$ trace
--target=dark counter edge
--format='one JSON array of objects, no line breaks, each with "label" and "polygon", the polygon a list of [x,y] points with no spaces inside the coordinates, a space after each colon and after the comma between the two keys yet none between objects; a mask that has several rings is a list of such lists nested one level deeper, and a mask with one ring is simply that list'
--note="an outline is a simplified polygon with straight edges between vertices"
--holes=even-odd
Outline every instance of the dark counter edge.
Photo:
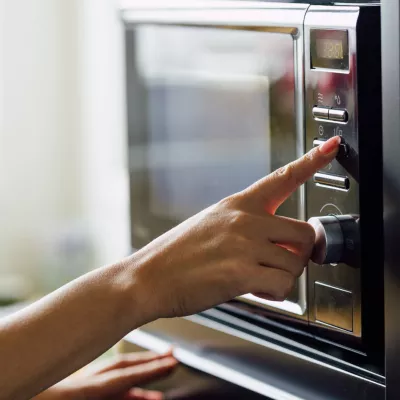
[{"label": "dark counter edge", "polygon": [[166,319],[158,320],[128,334],[124,339],[143,348],[163,353],[173,345],[176,358],[183,364],[227,381],[275,400],[331,400],[336,399],[345,400],[349,399],[378,400],[385,398],[385,385],[306,356],[269,341],[258,338],[220,322],[215,317],[220,313],[221,318],[224,314],[215,310],[184,318]]}]

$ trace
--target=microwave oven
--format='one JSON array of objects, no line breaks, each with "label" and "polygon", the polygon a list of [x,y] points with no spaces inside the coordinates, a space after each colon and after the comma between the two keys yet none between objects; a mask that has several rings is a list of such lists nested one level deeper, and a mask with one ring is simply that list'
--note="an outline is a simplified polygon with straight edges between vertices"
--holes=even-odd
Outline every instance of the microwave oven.
[{"label": "microwave oven", "polygon": [[131,231],[132,248],[138,249],[192,215],[227,196],[243,189],[260,178],[300,156],[333,135],[342,136],[341,148],[336,159],[295,192],[277,211],[279,215],[309,221],[315,226],[317,237],[314,254],[291,294],[282,302],[269,302],[248,293],[214,309],[226,324],[243,321],[260,329],[294,339],[294,343],[317,348],[321,353],[357,367],[375,380],[384,373],[382,167],[382,140],[380,6],[375,3],[296,2],[206,1],[188,1],[175,4],[152,3],[125,7],[123,15],[125,24]]}]

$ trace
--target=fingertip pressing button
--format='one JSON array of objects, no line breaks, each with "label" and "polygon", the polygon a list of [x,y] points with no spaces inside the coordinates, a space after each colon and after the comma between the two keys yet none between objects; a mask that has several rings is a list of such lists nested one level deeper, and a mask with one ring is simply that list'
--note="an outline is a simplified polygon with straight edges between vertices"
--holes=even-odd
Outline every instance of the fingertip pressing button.
[{"label": "fingertip pressing button", "polygon": [[[345,157],[348,155],[349,151],[348,143],[347,145],[342,137],[341,139],[341,143],[340,143],[338,152],[337,157],[342,158],[340,157]],[[327,140],[321,139],[314,139],[313,143],[313,147],[316,147],[324,143]]]},{"label": "fingertip pressing button", "polygon": [[349,149],[347,144],[345,143],[341,143],[339,147],[339,151],[338,152],[337,157],[342,158],[347,156],[349,152]]}]

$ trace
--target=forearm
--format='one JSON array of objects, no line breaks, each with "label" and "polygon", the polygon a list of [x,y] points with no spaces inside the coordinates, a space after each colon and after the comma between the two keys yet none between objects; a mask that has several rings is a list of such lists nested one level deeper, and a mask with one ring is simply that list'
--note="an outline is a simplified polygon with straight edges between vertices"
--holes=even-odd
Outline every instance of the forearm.
[{"label": "forearm", "polygon": [[59,381],[95,358],[121,339],[127,332],[148,321],[141,315],[141,302],[133,268],[133,260],[124,265],[119,264],[91,272],[56,291],[18,313],[0,321],[0,399],[28,399]]}]

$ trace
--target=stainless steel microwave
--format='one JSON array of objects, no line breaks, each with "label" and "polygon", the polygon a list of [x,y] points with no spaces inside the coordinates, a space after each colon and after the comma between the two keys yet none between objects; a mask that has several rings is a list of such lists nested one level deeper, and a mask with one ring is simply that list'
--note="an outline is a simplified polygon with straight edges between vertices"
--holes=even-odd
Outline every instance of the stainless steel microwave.
[{"label": "stainless steel microwave", "polygon": [[133,249],[138,249],[180,222],[226,196],[240,190],[279,167],[295,159],[333,135],[342,136],[341,150],[336,160],[319,172],[280,207],[277,214],[313,222],[318,232],[315,254],[289,297],[283,302],[270,302],[248,294],[216,308],[224,315],[296,338],[296,342],[310,344],[375,373],[383,373],[383,267],[382,178],[380,4],[341,4],[319,5],[287,2],[215,1],[187,1],[180,4],[137,5],[125,8],[128,123],[131,203],[131,240]]}]

